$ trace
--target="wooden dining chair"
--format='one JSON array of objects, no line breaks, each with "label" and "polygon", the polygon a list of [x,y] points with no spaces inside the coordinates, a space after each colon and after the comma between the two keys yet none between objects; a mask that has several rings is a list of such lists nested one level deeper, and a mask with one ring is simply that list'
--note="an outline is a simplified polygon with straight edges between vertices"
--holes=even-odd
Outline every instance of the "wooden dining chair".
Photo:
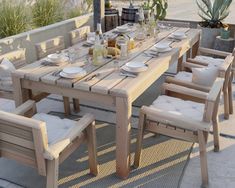
[{"label": "wooden dining chair", "polygon": [[83,27],[70,31],[69,33],[71,45],[73,45],[77,44],[82,41],[86,39],[88,33],[90,33],[90,26],[83,26]]},{"label": "wooden dining chair", "polygon": [[[48,188],[58,188],[58,180],[59,164],[61,163],[78,148],[80,144],[86,141],[88,146],[88,151],[90,172],[94,175],[98,175],[98,170],[96,148],[96,138],[94,118],[93,115],[89,114],[84,115],[79,121],[73,121],[68,119],[64,119],[46,114],[36,114],[35,102],[30,100],[20,106],[12,113],[0,111],[0,157],[8,158],[37,169],[39,175],[46,176],[47,181],[46,186]],[[23,115],[27,115],[29,117],[24,117]]]},{"label": "wooden dining chair", "polygon": [[201,169],[202,181],[202,185],[206,187],[209,183],[208,174],[206,147],[208,135],[211,126],[213,126],[214,144],[215,151],[219,151],[219,142],[218,119],[218,111],[221,89],[223,82],[223,78],[217,78],[212,87],[208,93],[192,89],[177,85],[167,83],[163,84],[164,95],[159,96],[153,103],[151,106],[143,106],[140,111],[138,132],[137,143],[134,162],[134,166],[135,168],[139,167],[141,155],[141,149],[145,130],[146,131],[171,137],[195,143],[199,143]]},{"label": "wooden dining chair", "polygon": [[[6,58],[14,65],[16,69],[18,69],[26,65],[27,64],[26,62],[25,49],[17,49],[19,50],[14,50],[7,53],[3,54],[0,55],[0,61],[1,61],[5,58]],[[0,98],[13,99],[13,87],[11,78],[7,78],[9,79],[0,80]]]},{"label": "wooden dining chair", "polygon": [[[191,68],[215,67],[218,68],[219,73],[219,77],[223,77],[225,79],[223,88],[224,104],[224,117],[225,119],[229,119],[229,114],[233,114],[233,100],[232,83],[234,74],[233,73],[233,67],[235,60],[235,49],[232,54],[230,53],[219,52],[215,54],[222,56],[223,54],[224,59],[220,59],[207,56],[197,56],[194,58],[189,58],[186,62],[182,63],[181,71],[177,73],[177,75],[172,78],[168,77],[167,80],[168,82],[177,84],[192,88],[193,88],[205,91],[210,89],[199,85],[195,84],[192,83],[192,73],[188,73],[193,69]],[[214,50],[206,49],[207,54],[210,52],[215,52]],[[202,47],[200,51],[203,50]]]},{"label": "wooden dining chair", "polygon": [[55,53],[58,51],[60,52],[61,50],[65,49],[65,44],[64,37],[62,36],[58,36],[56,37],[51,39],[35,44],[36,51],[38,60],[39,60],[45,57],[50,54]]},{"label": "wooden dining chair", "polygon": [[[65,49],[65,45],[64,38],[63,36],[58,36],[56,37],[51,39],[35,44],[36,51],[38,60],[44,58],[48,55],[54,53],[56,53],[58,50],[59,52],[64,49]],[[63,96],[63,101],[65,114],[68,115],[71,113],[69,97],[67,97]],[[74,101],[74,105],[75,111],[79,111],[79,103],[77,100],[76,103]]]}]

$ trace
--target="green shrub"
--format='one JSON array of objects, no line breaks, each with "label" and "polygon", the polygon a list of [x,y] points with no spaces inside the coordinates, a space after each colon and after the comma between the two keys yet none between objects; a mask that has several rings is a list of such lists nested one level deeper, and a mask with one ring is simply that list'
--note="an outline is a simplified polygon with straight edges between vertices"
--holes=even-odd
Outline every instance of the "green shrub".
[{"label": "green shrub", "polygon": [[2,38],[17,34],[18,34],[27,30],[30,26],[30,16],[27,14],[28,10],[26,4],[21,1],[17,3],[14,3],[8,0],[9,1],[2,1],[0,4],[0,38]]},{"label": "green shrub", "polygon": [[61,1],[63,0],[36,0],[35,3],[32,8],[33,22],[35,27],[40,27],[52,24],[60,21],[63,20],[63,16],[64,14],[62,5],[65,4]]},{"label": "green shrub", "polygon": [[67,20],[68,19],[80,16],[81,15],[91,12],[92,8],[91,10],[93,4],[93,0],[83,0],[79,5],[77,4],[76,6],[76,2],[75,4],[74,2],[75,6],[71,8],[71,9],[67,11],[66,16]]}]

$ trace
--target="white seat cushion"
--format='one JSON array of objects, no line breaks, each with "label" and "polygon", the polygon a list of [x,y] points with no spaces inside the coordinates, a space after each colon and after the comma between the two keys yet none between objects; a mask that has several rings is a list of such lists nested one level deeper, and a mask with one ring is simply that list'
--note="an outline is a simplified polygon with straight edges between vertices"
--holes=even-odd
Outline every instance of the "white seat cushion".
[{"label": "white seat cushion", "polygon": [[155,100],[151,106],[153,108],[164,111],[167,113],[171,113],[170,114],[179,116],[179,118],[187,117],[197,121],[202,121],[203,119],[204,109],[205,105],[200,103],[198,103],[191,101],[186,101],[181,99],[168,96],[164,95],[160,96]]},{"label": "white seat cushion", "polygon": [[77,122],[72,120],[66,119],[62,119],[56,116],[49,115],[44,113],[40,113],[36,114],[31,118],[36,119],[42,121],[46,123],[48,140],[48,145],[53,144],[66,137],[66,135],[68,135],[76,125]]},{"label": "white seat cushion", "polygon": [[223,66],[222,66],[225,61],[224,59],[219,58],[215,58],[208,56],[204,56],[198,55],[200,56],[197,56],[193,59],[199,61],[200,61],[200,62],[208,64],[208,67],[212,67],[221,68],[223,69]]},{"label": "white seat cushion", "polygon": [[175,79],[188,82],[192,82],[192,73],[183,71],[181,71],[177,73],[174,78],[177,78]]}]

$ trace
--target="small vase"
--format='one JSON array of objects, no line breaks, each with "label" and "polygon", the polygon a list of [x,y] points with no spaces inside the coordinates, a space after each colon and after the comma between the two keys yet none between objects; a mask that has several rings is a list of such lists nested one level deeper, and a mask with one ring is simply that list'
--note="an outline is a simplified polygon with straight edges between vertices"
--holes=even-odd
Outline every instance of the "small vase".
[{"label": "small vase", "polygon": [[230,30],[225,30],[223,27],[220,32],[220,35],[222,39],[229,39],[230,37]]}]

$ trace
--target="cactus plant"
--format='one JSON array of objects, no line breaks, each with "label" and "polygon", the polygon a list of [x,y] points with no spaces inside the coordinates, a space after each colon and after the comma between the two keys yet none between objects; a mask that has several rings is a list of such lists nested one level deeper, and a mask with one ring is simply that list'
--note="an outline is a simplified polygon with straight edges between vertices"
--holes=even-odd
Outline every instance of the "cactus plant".
[{"label": "cactus plant", "polygon": [[199,23],[199,24],[204,27],[217,28],[223,27],[222,21],[229,15],[229,8],[232,2],[232,0],[196,0],[199,10],[198,14],[203,20],[204,21]]},{"label": "cactus plant", "polygon": [[151,6],[153,10],[155,8],[156,13],[155,15],[155,19],[163,20],[166,16],[167,12],[168,4],[167,0],[153,0],[152,6]]}]

